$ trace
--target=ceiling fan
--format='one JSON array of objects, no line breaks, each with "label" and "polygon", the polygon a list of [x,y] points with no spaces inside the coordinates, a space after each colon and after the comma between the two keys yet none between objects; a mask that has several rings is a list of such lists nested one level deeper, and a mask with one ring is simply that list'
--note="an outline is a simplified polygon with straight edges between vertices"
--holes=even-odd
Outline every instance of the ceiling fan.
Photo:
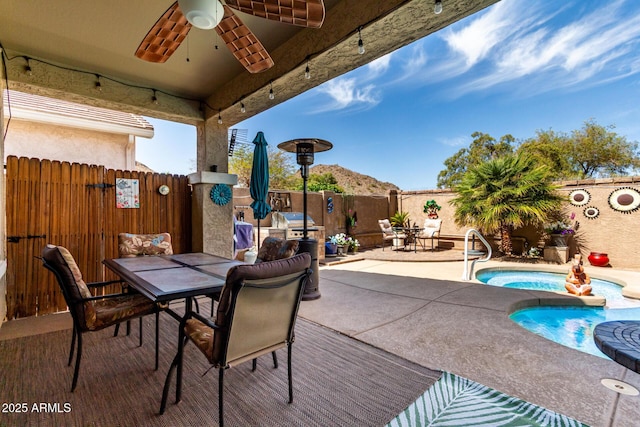
[{"label": "ceiling fan", "polygon": [[203,29],[214,28],[234,56],[249,72],[256,73],[267,70],[274,64],[269,54],[257,38],[232,10],[234,9],[259,17],[294,25],[312,28],[320,28],[324,20],[325,12],[323,0],[225,0],[225,5],[218,0],[179,0],[172,5],[151,28],[135,52],[135,56],[148,62],[164,63],[175,51],[186,37],[192,26]]}]

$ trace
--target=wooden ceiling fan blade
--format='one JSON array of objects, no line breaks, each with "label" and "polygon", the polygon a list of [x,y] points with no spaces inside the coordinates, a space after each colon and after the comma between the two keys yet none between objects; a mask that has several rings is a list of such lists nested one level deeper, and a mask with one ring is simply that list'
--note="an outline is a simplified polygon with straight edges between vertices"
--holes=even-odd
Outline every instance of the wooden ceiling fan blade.
[{"label": "wooden ceiling fan blade", "polygon": [[225,5],[225,16],[215,29],[218,34],[235,57],[249,72],[256,73],[264,71],[272,67],[274,63],[272,59],[262,44],[251,31],[233,12],[230,8]]},{"label": "wooden ceiling fan blade", "polygon": [[191,28],[190,24],[180,9],[177,0],[158,20],[153,26],[144,38],[135,52],[135,56],[145,61],[157,63],[164,63],[175,51],[186,37]]},{"label": "wooden ceiling fan blade", "polygon": [[323,23],[325,15],[325,9],[323,0],[226,0],[227,6],[245,13],[264,18],[294,25],[312,28],[320,28]]}]

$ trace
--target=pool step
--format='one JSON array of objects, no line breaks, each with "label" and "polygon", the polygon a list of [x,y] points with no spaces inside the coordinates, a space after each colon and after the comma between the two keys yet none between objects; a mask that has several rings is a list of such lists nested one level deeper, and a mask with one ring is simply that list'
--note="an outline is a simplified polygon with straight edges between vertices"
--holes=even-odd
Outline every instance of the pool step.
[{"label": "pool step", "polygon": [[481,256],[486,254],[486,252],[485,251],[475,250],[467,250],[467,254],[470,256]]}]

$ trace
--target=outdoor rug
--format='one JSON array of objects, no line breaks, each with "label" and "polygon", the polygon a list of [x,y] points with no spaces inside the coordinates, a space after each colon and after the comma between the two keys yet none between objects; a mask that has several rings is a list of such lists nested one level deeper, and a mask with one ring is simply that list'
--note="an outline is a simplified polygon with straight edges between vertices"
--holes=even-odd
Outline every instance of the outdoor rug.
[{"label": "outdoor rug", "polygon": [[[154,372],[154,316],[144,317],[144,345],[138,348],[137,321],[133,325],[131,336],[113,337],[113,329],[85,334],[79,380],[75,392],[70,392],[73,367],[66,366],[72,330],[67,330],[0,341],[0,401],[4,405],[0,414],[0,426],[206,426],[218,425],[218,373],[208,363],[193,344],[186,345],[182,401],[175,405],[175,377],[171,389],[165,415],[158,415],[164,379],[177,347],[178,323],[163,312],[161,316],[160,369]],[[225,374],[225,425],[233,426],[384,426],[439,379],[442,372],[431,370],[313,323],[299,319],[296,328],[296,340],[293,346],[293,372],[294,402],[288,405],[286,349],[278,350],[280,368],[274,369],[270,355],[259,358],[257,371],[251,373],[251,362],[229,369]]]},{"label": "outdoor rug", "polygon": [[573,419],[508,395],[462,377],[444,371],[441,378],[421,396],[389,423],[386,427],[435,426],[555,426],[579,427],[587,426]]}]

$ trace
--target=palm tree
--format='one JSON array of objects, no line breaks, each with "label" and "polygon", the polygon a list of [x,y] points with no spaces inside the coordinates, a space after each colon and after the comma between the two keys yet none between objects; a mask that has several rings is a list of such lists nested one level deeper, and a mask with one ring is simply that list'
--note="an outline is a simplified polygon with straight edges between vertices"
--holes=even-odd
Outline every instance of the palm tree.
[{"label": "palm tree", "polygon": [[563,199],[556,191],[558,187],[552,184],[548,166],[537,164],[533,158],[525,153],[505,155],[485,162],[471,168],[463,177],[460,184],[454,188],[457,195],[451,202],[456,207],[455,220],[458,225],[476,227],[484,233],[500,233],[501,240],[500,249],[504,254],[510,255],[512,251],[511,235],[514,229],[529,225],[540,225],[547,221],[548,217],[559,210]]}]

